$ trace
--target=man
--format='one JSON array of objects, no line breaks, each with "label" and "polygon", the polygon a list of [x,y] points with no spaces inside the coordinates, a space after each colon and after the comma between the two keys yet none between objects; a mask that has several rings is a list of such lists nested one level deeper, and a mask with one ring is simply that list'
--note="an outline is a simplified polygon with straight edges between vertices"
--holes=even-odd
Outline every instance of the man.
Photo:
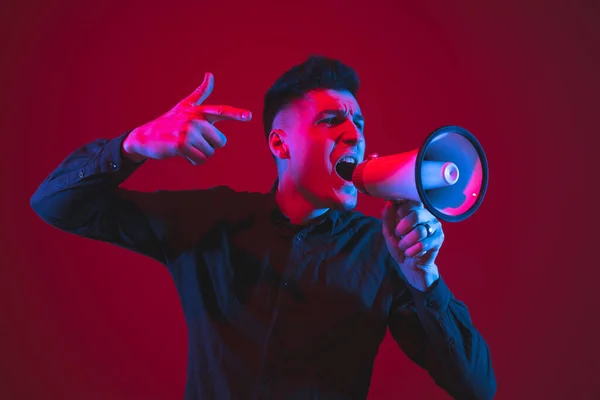
[{"label": "man", "polygon": [[356,96],[360,84],[354,70],[338,61],[323,57],[312,57],[286,72],[266,93],[263,115],[265,134],[278,171],[278,180],[269,193],[237,192],[225,186],[199,190],[146,193],[124,190],[118,186],[147,160],[182,156],[195,165],[204,164],[227,140],[214,123],[225,120],[246,121],[252,117],[249,110],[203,104],[213,89],[214,77],[207,73],[201,86],[166,114],[112,140],[97,140],[73,152],[41,185],[31,199],[32,207],[45,221],[62,230],[93,239],[109,242],[156,259],[167,267],[178,289],[189,332],[186,399],[362,399],[367,397],[374,359],[387,328],[409,358],[428,371],[436,383],[453,397],[463,399],[491,399],[497,388],[487,343],[472,324],[466,306],[452,295],[439,273],[435,260],[444,239],[441,223],[418,202],[386,203],[381,220],[356,213],[357,190],[348,179],[348,172],[365,157],[364,121]]}]

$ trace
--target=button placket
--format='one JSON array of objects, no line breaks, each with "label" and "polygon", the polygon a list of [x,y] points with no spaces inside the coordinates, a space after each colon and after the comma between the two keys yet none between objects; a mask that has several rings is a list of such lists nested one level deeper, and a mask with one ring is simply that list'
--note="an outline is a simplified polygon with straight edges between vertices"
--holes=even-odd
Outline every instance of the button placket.
[{"label": "button placket", "polygon": [[[293,239],[292,250],[290,270],[290,277],[297,275],[299,271],[301,257],[305,239],[304,234],[298,232]],[[285,285],[290,283],[287,280],[284,284]]]}]

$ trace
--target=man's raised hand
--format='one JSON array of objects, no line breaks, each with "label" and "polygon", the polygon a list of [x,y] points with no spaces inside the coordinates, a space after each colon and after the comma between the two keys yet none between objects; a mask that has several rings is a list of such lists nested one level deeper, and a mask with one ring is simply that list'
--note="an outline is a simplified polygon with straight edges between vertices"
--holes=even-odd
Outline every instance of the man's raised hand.
[{"label": "man's raised hand", "polygon": [[123,143],[123,153],[133,161],[140,162],[147,158],[156,159],[164,159],[179,156],[183,157],[194,165],[204,164],[214,153],[216,149],[223,147],[226,143],[226,136],[213,125],[217,122],[225,120],[248,121],[252,118],[251,111],[224,105],[202,105],[214,88],[214,76],[210,73],[206,73],[202,84],[191,94],[162,116],[131,131]]}]

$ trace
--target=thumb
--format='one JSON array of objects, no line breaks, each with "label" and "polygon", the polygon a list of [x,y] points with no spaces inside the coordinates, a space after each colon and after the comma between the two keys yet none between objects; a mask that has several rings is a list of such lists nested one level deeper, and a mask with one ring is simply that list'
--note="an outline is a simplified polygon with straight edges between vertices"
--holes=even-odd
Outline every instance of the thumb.
[{"label": "thumb", "polygon": [[214,87],[214,77],[212,73],[206,72],[204,76],[204,79],[200,86],[197,87],[192,94],[191,94],[185,99],[181,102],[185,105],[192,106],[197,106],[203,103],[208,97],[211,93]]}]

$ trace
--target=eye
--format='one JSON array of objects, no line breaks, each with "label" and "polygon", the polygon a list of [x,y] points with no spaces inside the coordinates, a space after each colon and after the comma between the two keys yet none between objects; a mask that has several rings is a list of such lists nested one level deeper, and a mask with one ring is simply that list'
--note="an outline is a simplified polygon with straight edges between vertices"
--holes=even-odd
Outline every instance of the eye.
[{"label": "eye", "polygon": [[338,119],[337,117],[329,117],[324,119],[320,122],[326,123],[324,124],[332,125],[336,123]]}]

